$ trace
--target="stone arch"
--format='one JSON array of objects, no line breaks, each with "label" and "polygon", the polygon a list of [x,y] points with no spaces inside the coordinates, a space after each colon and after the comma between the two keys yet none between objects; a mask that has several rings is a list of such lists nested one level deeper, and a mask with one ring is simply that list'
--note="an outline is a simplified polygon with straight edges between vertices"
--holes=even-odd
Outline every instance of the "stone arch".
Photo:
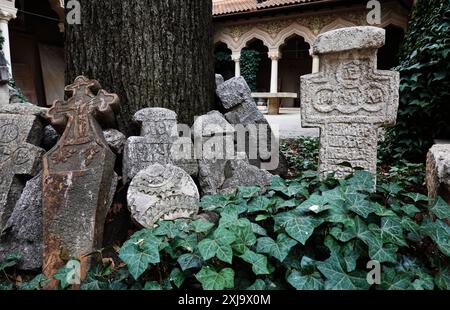
[{"label": "stone arch", "polygon": [[272,39],[271,39],[269,34],[257,28],[253,28],[247,32],[240,37],[238,46],[239,46],[240,51],[241,50],[246,47],[249,41],[253,40],[254,39],[258,39],[262,41],[265,46],[269,49],[273,49],[274,45]]},{"label": "stone arch", "polygon": [[342,18],[337,18],[337,19],[325,26],[320,30],[320,33],[323,33],[328,31],[342,28],[346,27],[350,27],[357,26],[356,24],[346,20]]},{"label": "stone arch", "polygon": [[391,10],[389,10],[382,18],[382,22],[380,26],[378,27],[385,28],[390,25],[392,25],[400,28],[406,33],[408,25],[408,20],[406,16],[403,16]]},{"label": "stone arch", "polygon": [[294,35],[297,35],[304,38],[305,42],[307,42],[311,47],[316,37],[310,29],[297,23],[293,23],[295,24],[292,24],[288,27],[284,29],[278,34],[274,40],[276,49],[280,49],[281,46],[285,43],[287,39]]},{"label": "stone arch", "polygon": [[238,52],[240,51],[238,43],[232,39],[229,35],[221,33],[219,34],[214,36],[214,45],[216,45],[220,43],[222,43],[226,44],[228,48],[234,52]]}]

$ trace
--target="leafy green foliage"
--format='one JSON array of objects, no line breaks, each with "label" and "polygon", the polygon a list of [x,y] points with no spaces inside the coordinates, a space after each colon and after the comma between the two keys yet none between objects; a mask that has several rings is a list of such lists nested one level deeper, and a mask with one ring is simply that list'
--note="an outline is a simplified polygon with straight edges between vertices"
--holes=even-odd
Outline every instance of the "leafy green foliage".
[{"label": "leafy green foliage", "polygon": [[240,67],[241,65],[241,74],[244,78],[248,84],[253,93],[257,91],[257,75],[260,68],[261,56],[259,52],[251,49],[246,48],[241,51]]},{"label": "leafy green foliage", "polygon": [[290,169],[293,175],[303,171],[308,170],[317,170],[318,163],[319,147],[319,139],[317,138],[304,137],[297,139],[289,140],[281,145],[281,151],[286,158]]},{"label": "leafy green foliage", "polygon": [[[318,181],[313,173],[304,171],[298,179],[285,180],[275,176],[265,195],[258,195],[261,189],[257,187],[240,188],[234,195],[205,196],[200,203],[201,210],[217,214],[197,220],[161,221],[155,229],[144,229],[135,233],[123,245],[119,252],[120,264],[99,264],[93,267],[81,284],[81,289],[98,290],[135,289],[156,290],[179,289],[257,289],[261,290],[294,288],[302,290],[323,289],[343,290],[384,289],[388,290],[401,289],[448,289],[450,285],[450,227],[447,222],[449,206],[442,198],[431,204],[425,194],[407,191],[408,183],[394,183],[380,177],[375,192],[373,175],[364,171],[357,171],[347,179]],[[375,260],[381,264],[381,285],[371,285],[367,280],[367,263]],[[68,276],[71,271],[68,264],[55,275],[62,289],[69,287]],[[39,277],[17,288],[26,289],[41,289],[46,278]],[[3,263],[4,269],[13,268],[17,258],[12,257]],[[8,290],[14,286],[7,282],[1,285]],[[205,218],[216,219],[209,222]]]},{"label": "leafy green foliage", "polygon": [[421,162],[435,138],[450,138],[450,128],[449,124],[450,114],[450,44],[448,38],[450,27],[449,19],[450,2],[438,0],[418,0],[404,42],[400,65],[397,69],[401,74],[400,97],[400,105],[397,124],[394,128],[388,130],[384,149],[385,158],[390,158],[395,160],[404,159]]}]

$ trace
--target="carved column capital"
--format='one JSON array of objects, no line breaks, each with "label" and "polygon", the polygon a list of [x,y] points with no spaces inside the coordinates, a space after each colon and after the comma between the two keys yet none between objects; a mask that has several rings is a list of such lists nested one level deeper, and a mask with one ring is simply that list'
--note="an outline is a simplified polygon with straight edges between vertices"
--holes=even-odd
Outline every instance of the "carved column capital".
[{"label": "carved column capital", "polygon": [[268,53],[268,57],[272,60],[277,60],[281,59],[282,55],[282,53],[277,49],[272,49],[274,50],[270,49]]},{"label": "carved column capital", "polygon": [[12,19],[16,18],[17,10],[15,7],[15,0],[0,0],[0,20],[3,20],[8,22]]}]

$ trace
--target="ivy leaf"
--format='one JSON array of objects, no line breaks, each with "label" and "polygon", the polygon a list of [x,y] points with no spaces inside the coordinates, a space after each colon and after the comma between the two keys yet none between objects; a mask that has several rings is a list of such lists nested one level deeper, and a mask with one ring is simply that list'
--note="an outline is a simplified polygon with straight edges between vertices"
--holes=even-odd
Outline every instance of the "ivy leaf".
[{"label": "ivy leaf", "polygon": [[19,288],[21,290],[39,290],[43,288],[48,284],[50,280],[45,277],[46,276],[42,274],[38,274],[40,275],[35,276],[31,281],[21,284]]},{"label": "ivy leaf", "polygon": [[215,256],[219,259],[223,261],[231,264],[233,256],[232,249],[230,245],[232,243],[236,240],[235,235],[227,229],[223,227],[219,227],[213,234],[213,239],[206,238],[199,243],[198,246],[199,251],[203,259],[206,260],[210,259]]},{"label": "ivy leaf", "polygon": [[208,232],[214,227],[214,223],[201,219],[199,220],[193,221],[192,224],[196,233],[204,233]]},{"label": "ivy leaf", "polygon": [[259,254],[247,249],[244,254],[239,257],[249,264],[252,264],[252,269],[255,274],[258,275],[270,274],[267,264],[267,257],[263,255]]},{"label": "ivy leaf", "polygon": [[319,271],[324,275],[326,279],[325,284],[325,289],[330,290],[367,290],[370,286],[367,281],[366,277],[366,273],[362,271],[357,271],[350,273],[345,272],[338,255],[333,252],[330,257],[326,261],[317,263]]},{"label": "ivy leaf", "polygon": [[450,205],[445,202],[441,197],[438,197],[435,202],[433,206],[431,207],[430,211],[434,214],[440,219],[443,220],[449,218],[450,218]]},{"label": "ivy leaf", "polygon": [[4,283],[0,282],[0,291],[9,291],[13,289],[13,287],[12,283]]},{"label": "ivy leaf", "polygon": [[450,256],[450,226],[440,220],[433,222],[428,219],[424,221],[421,227],[422,231],[432,239],[436,243],[438,247],[445,255]]},{"label": "ivy leaf", "polygon": [[166,236],[171,239],[174,239],[180,232],[177,228],[177,227],[173,221],[160,221],[157,228],[153,230],[153,234],[156,236]]},{"label": "ivy leaf", "polygon": [[384,245],[380,235],[369,231],[364,234],[363,242],[367,244],[369,248],[369,255],[372,260],[376,260],[380,262],[380,263],[385,262],[389,262],[396,263],[396,255],[398,248],[396,245],[389,243]]},{"label": "ivy leaf", "polygon": [[204,290],[222,290],[226,288],[230,288],[230,289],[234,287],[234,271],[230,268],[223,268],[220,272],[216,272],[213,268],[209,267],[204,267],[196,275],[197,280],[201,283]]},{"label": "ivy leaf", "polygon": [[107,282],[101,281],[98,280],[95,276],[96,275],[89,274],[88,275],[85,280],[81,283],[80,289],[83,290],[87,291],[104,290],[108,289],[109,286]]},{"label": "ivy leaf", "polygon": [[300,271],[295,270],[290,273],[290,274],[287,279],[288,283],[292,285],[295,289],[300,290],[323,290],[324,288],[324,282],[320,274],[321,273],[315,272],[311,274],[303,275],[299,272]]},{"label": "ivy leaf", "polygon": [[76,268],[81,264],[78,260],[69,260],[64,267],[60,268],[53,277],[54,279],[59,280],[59,283],[62,289],[69,287],[72,283],[73,285],[72,281],[77,279],[79,275],[78,272],[80,271]]},{"label": "ivy leaf", "polygon": [[298,242],[290,238],[286,235],[282,233],[278,235],[276,243],[272,238],[268,237],[263,237],[258,239],[257,248],[257,252],[269,254],[277,259],[281,262],[287,257],[290,251]]},{"label": "ivy leaf", "polygon": [[244,199],[249,199],[256,196],[260,191],[262,189],[258,186],[253,186],[251,187],[238,187],[239,193]]},{"label": "ivy leaf", "polygon": [[436,275],[434,280],[436,284],[440,289],[445,290],[450,290],[450,268],[448,267],[441,267]]},{"label": "ivy leaf", "polygon": [[371,204],[367,199],[366,201],[366,195],[364,194],[359,193],[355,192],[350,192],[345,195],[345,196],[348,208],[348,209],[364,218],[367,218],[374,210],[374,209]]},{"label": "ivy leaf", "polygon": [[384,207],[378,203],[375,203],[372,205],[374,209],[374,213],[379,216],[381,217],[396,216],[397,216],[395,212]]},{"label": "ivy leaf", "polygon": [[188,253],[189,254],[184,254],[180,256],[177,260],[180,266],[183,271],[190,269],[196,268],[200,268],[202,264],[202,260],[199,256],[194,254]]},{"label": "ivy leaf", "polygon": [[420,212],[420,208],[419,210],[415,205],[411,204],[407,204],[403,206],[401,210],[406,214],[411,217],[415,216],[416,214]]},{"label": "ivy leaf", "polygon": [[308,197],[309,195],[308,188],[307,190],[307,185],[305,184],[294,181],[295,182],[291,182],[287,188],[282,191],[282,193],[289,197],[291,197],[295,196],[299,194],[305,197]]},{"label": "ivy leaf", "polygon": [[275,225],[279,227],[283,227],[289,236],[300,242],[301,244],[305,245],[307,240],[310,238],[314,231],[314,229],[323,223],[323,219],[318,219],[311,216],[306,216],[300,215],[294,211],[290,211],[279,214],[275,216]]},{"label": "ivy leaf", "polygon": [[119,256],[127,266],[134,279],[137,280],[143,272],[147,269],[149,264],[156,264],[160,262],[159,249],[160,240],[155,237],[149,230],[144,230],[137,233],[130,238],[122,247],[119,253]]},{"label": "ivy leaf", "polygon": [[299,205],[299,206],[296,210],[300,211],[307,212],[311,211],[317,214],[324,211],[328,210],[330,208],[327,204],[327,202],[325,198],[317,194],[312,194],[309,198]]},{"label": "ivy leaf", "polygon": [[253,228],[251,222],[246,219],[241,219],[229,228],[234,233],[235,239],[234,248],[240,253],[244,253],[247,247],[251,246],[255,244],[257,240],[255,233],[253,232]]},{"label": "ivy leaf", "polygon": [[264,281],[260,279],[257,279],[251,286],[246,289],[249,290],[255,290],[259,291],[266,290],[266,285]]},{"label": "ivy leaf", "polygon": [[268,211],[269,208],[271,204],[271,200],[263,196],[253,197],[252,199],[248,205],[248,212],[252,213],[253,212]]},{"label": "ivy leaf", "polygon": [[357,191],[373,192],[375,188],[375,179],[373,174],[367,171],[361,170],[357,170],[350,179],[347,180],[347,184],[353,189]]},{"label": "ivy leaf", "polygon": [[204,196],[201,200],[199,205],[201,210],[210,211],[214,211],[218,209],[222,209],[226,207],[230,202],[230,197],[228,196],[214,195],[212,196]]},{"label": "ivy leaf", "polygon": [[413,241],[418,242],[423,238],[420,234],[420,226],[415,222],[409,218],[407,217],[403,217],[401,221],[402,228],[408,231],[407,238]]},{"label": "ivy leaf", "polygon": [[0,263],[0,271],[14,266],[18,263],[22,256],[20,253],[11,253],[7,255],[6,255],[5,259]]},{"label": "ivy leaf", "polygon": [[403,194],[403,196],[408,197],[414,201],[414,202],[425,201],[425,202],[429,201],[429,197],[419,193],[405,193],[407,194]]},{"label": "ivy leaf", "polygon": [[252,230],[255,234],[263,236],[267,236],[267,232],[264,228],[259,225],[255,223],[251,223]]},{"label": "ivy leaf", "polygon": [[407,244],[403,236],[403,230],[400,219],[392,217],[383,217],[381,220],[381,237],[384,242],[390,242],[396,244],[400,246],[407,246]]},{"label": "ivy leaf", "polygon": [[162,288],[160,284],[158,282],[154,281],[149,281],[145,283],[144,290],[154,291],[161,290],[162,290]]},{"label": "ivy leaf", "polygon": [[185,276],[182,271],[178,268],[174,268],[171,273],[169,277],[169,280],[173,282],[177,288],[180,288],[182,284],[183,284],[185,280]]},{"label": "ivy leaf", "polygon": [[272,182],[270,188],[269,186],[269,190],[277,191],[278,192],[282,192],[282,193],[287,190],[287,188],[286,181],[280,177],[279,176],[275,176],[272,178]]},{"label": "ivy leaf", "polygon": [[382,281],[380,285],[380,289],[387,290],[403,290],[412,289],[411,284],[412,280],[411,276],[404,272],[398,272],[393,268],[388,267],[384,267],[382,273]]},{"label": "ivy leaf", "polygon": [[271,218],[271,216],[267,214],[261,214],[257,216],[256,215],[255,221],[258,222],[264,221],[270,218]]},{"label": "ivy leaf", "polygon": [[224,209],[223,210],[220,214],[221,217],[219,222],[219,226],[226,227],[228,227],[234,224],[238,219],[239,213],[238,215],[238,210],[233,206],[229,206]]}]

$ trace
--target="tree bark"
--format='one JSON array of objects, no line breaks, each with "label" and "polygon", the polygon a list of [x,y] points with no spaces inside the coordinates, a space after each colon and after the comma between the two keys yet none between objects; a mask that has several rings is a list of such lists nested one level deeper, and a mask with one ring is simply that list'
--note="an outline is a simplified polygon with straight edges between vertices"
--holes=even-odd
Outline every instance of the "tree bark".
[{"label": "tree bark", "polygon": [[71,83],[76,76],[83,74],[90,78],[97,79],[105,90],[119,94],[121,102],[121,110],[117,117],[119,128],[129,135],[132,131],[131,118],[136,111],[148,107],[163,107],[176,111],[180,123],[192,124],[195,116],[209,111],[214,103],[214,77],[212,27],[212,2],[207,0],[81,0],[81,25],[66,25],[66,83]]}]

